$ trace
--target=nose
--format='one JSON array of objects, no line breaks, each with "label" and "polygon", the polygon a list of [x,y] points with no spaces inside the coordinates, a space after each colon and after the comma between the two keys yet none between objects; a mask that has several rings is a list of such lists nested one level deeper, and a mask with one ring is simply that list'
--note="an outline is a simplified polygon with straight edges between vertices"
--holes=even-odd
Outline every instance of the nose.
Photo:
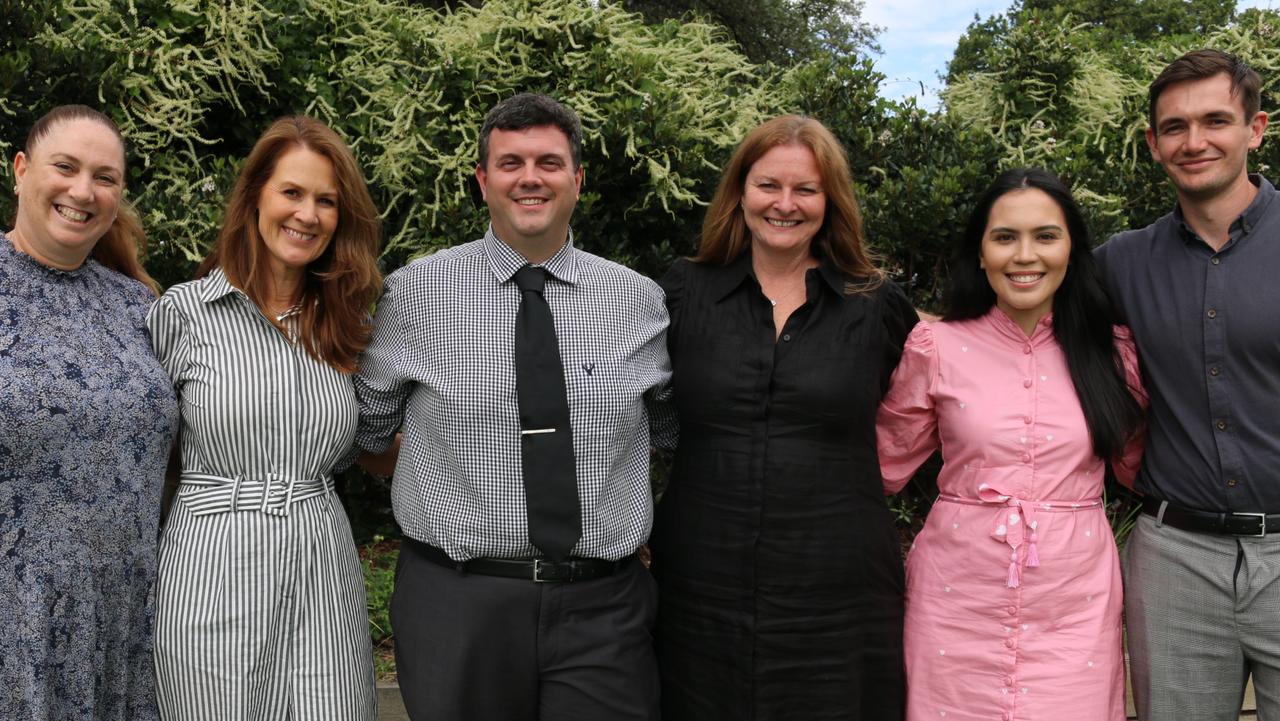
[{"label": "nose", "polygon": [[536,185],[540,185],[542,181],[541,177],[538,173],[536,163],[532,161],[524,163],[518,182],[523,186]]},{"label": "nose", "polygon": [[784,189],[778,196],[774,204],[775,209],[782,213],[788,213],[796,208],[795,196],[790,189]]},{"label": "nose", "polygon": [[1188,129],[1186,143],[1186,147],[1189,151],[1196,152],[1205,149],[1207,145],[1205,132],[1195,123],[1191,123]]},{"label": "nose", "polygon": [[71,198],[78,202],[90,202],[93,197],[93,180],[90,173],[85,172],[76,174],[72,180],[68,192]]},{"label": "nose", "polygon": [[296,206],[296,209],[294,214],[297,221],[308,226],[318,224],[318,220],[317,204],[315,198],[306,198]]},{"label": "nose", "polygon": [[1036,260],[1032,238],[1022,238],[1016,243],[1014,256],[1013,258],[1014,262],[1024,264],[1032,263]]}]

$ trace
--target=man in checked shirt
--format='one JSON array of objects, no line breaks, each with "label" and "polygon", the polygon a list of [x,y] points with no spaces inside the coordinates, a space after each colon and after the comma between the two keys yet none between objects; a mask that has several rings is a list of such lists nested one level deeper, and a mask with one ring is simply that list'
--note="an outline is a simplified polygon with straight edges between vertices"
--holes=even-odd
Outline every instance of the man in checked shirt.
[{"label": "man in checked shirt", "polygon": [[[583,181],[580,121],[572,111],[544,95],[520,94],[495,105],[481,128],[476,176],[491,216],[485,237],[418,260],[389,276],[375,319],[375,331],[355,381],[362,412],[357,444],[371,453],[383,452],[402,428],[404,436],[391,492],[396,517],[405,533],[391,608],[400,686],[411,718],[436,720],[657,719],[658,685],[650,637],[656,605],[654,582],[634,556],[649,534],[652,512],[648,470],[651,407],[666,400],[671,370],[664,339],[669,319],[657,284],[617,264],[577,249],[569,224]],[[558,389],[558,378],[518,386],[517,321],[523,303],[551,313],[544,329],[558,347],[564,390],[549,393],[550,402],[568,408],[567,423],[522,423],[529,387]],[[533,443],[565,440],[569,467],[528,455]],[[548,522],[560,551],[530,535]],[[526,279],[532,271],[542,289],[528,289]],[[568,486],[546,483],[568,472]],[[554,518],[530,523],[540,513]]]}]

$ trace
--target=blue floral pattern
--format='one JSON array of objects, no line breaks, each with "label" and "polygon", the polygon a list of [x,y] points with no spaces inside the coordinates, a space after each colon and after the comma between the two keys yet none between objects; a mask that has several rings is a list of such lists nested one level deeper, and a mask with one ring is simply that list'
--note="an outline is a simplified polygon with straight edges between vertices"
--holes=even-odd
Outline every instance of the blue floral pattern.
[{"label": "blue floral pattern", "polygon": [[168,377],[151,354],[144,318],[153,296],[141,285],[90,260],[73,272],[50,270],[19,251],[0,232],[0,475],[0,719],[99,721],[146,721],[156,718],[151,647],[156,544],[163,474],[178,423],[176,400]]}]

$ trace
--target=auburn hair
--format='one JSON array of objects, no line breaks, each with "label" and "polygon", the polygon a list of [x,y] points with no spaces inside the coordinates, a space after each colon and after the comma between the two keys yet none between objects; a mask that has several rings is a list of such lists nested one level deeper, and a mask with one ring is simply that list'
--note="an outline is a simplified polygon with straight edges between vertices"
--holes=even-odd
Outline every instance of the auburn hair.
[{"label": "auburn hair", "polygon": [[755,162],[773,148],[786,145],[798,145],[808,148],[815,158],[827,202],[823,223],[810,243],[815,255],[822,253],[839,271],[864,280],[856,287],[858,291],[870,291],[884,282],[885,274],[876,265],[866,243],[859,204],[854,193],[851,173],[844,149],[836,138],[818,120],[798,115],[784,115],[767,121],[751,130],[735,151],[724,170],[717,190],[706,212],[695,261],[722,264],[731,263],[750,248],[750,236],[741,205],[747,176]]},{"label": "auburn hair", "polygon": [[305,268],[296,332],[300,343],[312,357],[348,374],[356,371],[357,359],[372,335],[367,316],[382,284],[377,258],[380,242],[380,220],[363,175],[350,148],[331,128],[311,117],[299,115],[277,119],[257,140],[238,176],[228,200],[225,215],[214,249],[197,269],[197,279],[220,267],[230,283],[245,293],[284,333],[284,327],[265,311],[272,286],[267,248],[258,228],[258,206],[262,192],[279,159],[289,151],[301,147],[326,158],[331,163],[337,186],[338,223],[326,250]]}]

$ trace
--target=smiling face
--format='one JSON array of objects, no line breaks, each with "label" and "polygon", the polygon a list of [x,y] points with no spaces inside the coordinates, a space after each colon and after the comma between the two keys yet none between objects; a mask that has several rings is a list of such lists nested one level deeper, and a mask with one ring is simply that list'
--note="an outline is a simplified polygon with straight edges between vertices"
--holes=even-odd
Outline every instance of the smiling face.
[{"label": "smiling face", "polygon": [[818,165],[813,152],[803,145],[789,144],[773,147],[756,160],[747,172],[741,204],[746,225],[750,232],[753,252],[783,254],[808,254],[812,240],[822,225],[826,210],[826,198]]},{"label": "smiling face", "polygon": [[488,157],[485,165],[476,167],[476,177],[490,212],[490,219],[495,235],[533,262],[540,262],[550,257],[566,242],[569,224],[581,187],[584,172],[573,165],[569,140],[561,130],[551,124],[515,130],[493,129],[488,140]]},{"label": "smiling face", "polygon": [[991,207],[981,244],[980,263],[997,298],[996,305],[1029,335],[1039,320],[1052,310],[1053,297],[1065,278],[1071,249],[1071,240],[1063,211],[1047,193],[1034,187],[1009,192],[999,197]]},{"label": "smiling face", "polygon": [[69,271],[80,266],[115,220],[123,188],[124,170],[124,149],[119,139],[109,127],[90,119],[79,118],[56,123],[30,149],[30,154],[19,152],[13,161],[18,202],[13,241],[18,249],[47,266]]},{"label": "smiling face", "polygon": [[1231,95],[1231,78],[1224,73],[1209,78],[1174,83],[1161,92],[1155,106],[1155,127],[1147,129],[1147,140],[1153,158],[1163,166],[1181,196],[1191,200],[1204,200],[1221,196],[1247,184],[1247,162],[1249,150],[1259,146],[1267,121],[1267,114],[1260,112],[1246,119],[1241,97]]},{"label": "smiling face", "polygon": [[259,194],[257,227],[268,254],[268,260],[278,288],[294,287],[306,266],[322,255],[330,242],[339,220],[337,184],[332,163],[324,156],[301,146],[294,146],[280,155],[270,176]]}]

